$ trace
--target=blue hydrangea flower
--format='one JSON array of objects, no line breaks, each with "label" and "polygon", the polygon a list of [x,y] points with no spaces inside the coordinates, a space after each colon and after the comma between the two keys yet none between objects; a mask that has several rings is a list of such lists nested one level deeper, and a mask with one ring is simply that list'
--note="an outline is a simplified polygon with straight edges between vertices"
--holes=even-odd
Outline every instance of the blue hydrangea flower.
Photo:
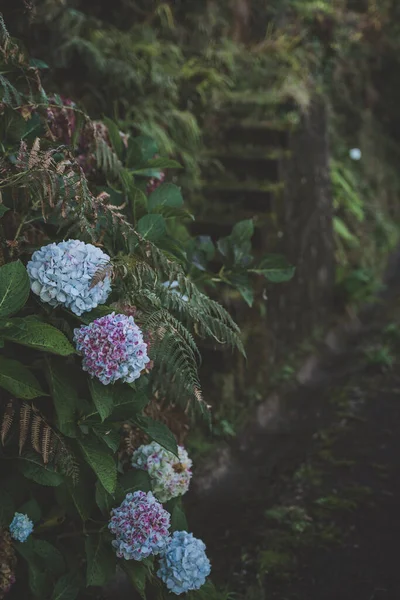
[{"label": "blue hydrangea flower", "polygon": [[78,316],[98,306],[105,303],[111,291],[111,268],[105,270],[103,279],[93,285],[93,278],[96,273],[110,265],[110,257],[92,244],[87,244],[78,240],[69,240],[58,244],[54,243],[44,246],[33,254],[27,265],[27,270],[30,278],[32,291],[39,296],[42,301],[53,306],[61,305],[69,309]]},{"label": "blue hydrangea flower", "polygon": [[135,322],[132,316],[113,313],[95,320],[89,325],[74,330],[74,340],[77,350],[83,355],[82,368],[93,377],[97,377],[104,385],[120,380],[130,383],[139,378],[142,371],[150,360],[147,354],[147,345],[143,340],[142,332]]},{"label": "blue hydrangea flower", "polygon": [[188,490],[192,474],[191,470],[192,462],[183,446],[178,446],[178,458],[173,454],[162,447],[156,442],[151,443],[141,446],[133,452],[131,465],[134,467],[147,471],[151,480],[153,494],[162,503],[166,502],[172,498],[185,494]]},{"label": "blue hydrangea flower", "polygon": [[164,582],[169,590],[178,595],[186,592],[190,590],[198,590],[205,582],[207,577],[210,573],[211,569],[210,563],[205,553],[205,544],[191,534],[185,531],[175,531],[160,559],[160,567],[156,575]]},{"label": "blue hydrangea flower", "polygon": [[25,542],[31,533],[33,529],[33,523],[26,514],[16,512],[10,525],[9,528],[11,536],[13,539],[19,542]]},{"label": "blue hydrangea flower", "polygon": [[180,296],[183,301],[187,302],[189,299],[188,295],[182,294],[175,288],[179,288],[179,284],[176,280],[172,282],[168,281],[167,281],[162,284],[165,287],[170,290],[174,293]]},{"label": "blue hydrangea flower", "polygon": [[125,499],[117,509],[112,510],[109,526],[110,531],[115,535],[116,539],[111,542],[116,551],[117,557],[127,560],[142,560],[149,556],[158,554],[164,550],[169,538],[170,515],[155,498],[151,492],[135,491],[137,492],[127,494]]}]

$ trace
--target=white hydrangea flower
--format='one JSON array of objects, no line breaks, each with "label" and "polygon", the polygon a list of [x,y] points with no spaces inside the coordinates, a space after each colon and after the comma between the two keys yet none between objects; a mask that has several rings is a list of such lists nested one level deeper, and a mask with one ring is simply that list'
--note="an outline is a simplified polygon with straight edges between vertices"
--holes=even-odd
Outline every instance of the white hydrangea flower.
[{"label": "white hydrangea flower", "polygon": [[140,446],[132,455],[132,466],[147,471],[150,477],[154,496],[161,502],[166,502],[172,498],[185,494],[188,490],[192,474],[191,470],[192,462],[187,452],[182,446],[178,446],[178,458],[155,442],[149,444]]}]

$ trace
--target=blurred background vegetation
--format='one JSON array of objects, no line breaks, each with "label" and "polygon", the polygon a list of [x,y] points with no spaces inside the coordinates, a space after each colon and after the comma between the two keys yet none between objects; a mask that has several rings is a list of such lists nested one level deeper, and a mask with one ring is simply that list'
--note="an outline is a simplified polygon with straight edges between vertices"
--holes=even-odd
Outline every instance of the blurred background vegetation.
[{"label": "blurred background vegetation", "polygon": [[[80,103],[93,119],[106,116],[115,120],[123,131],[148,134],[157,141],[161,154],[177,159],[185,166],[182,174],[167,177],[182,186],[185,197],[197,218],[190,231],[213,240],[229,234],[235,221],[253,217],[256,229],[253,239],[254,252],[286,250],[287,214],[285,203],[296,201],[296,190],[285,198],[285,186],[295,180],[285,174],[285,165],[313,155],[307,143],[293,146],[290,142],[307,122],[310,145],[313,137],[326,136],[330,143],[326,164],[330,174],[331,226],[334,243],[334,278],[329,316],[311,320],[294,338],[287,338],[279,352],[280,324],[289,319],[282,298],[296,292],[296,281],[281,287],[278,313],[264,285],[255,289],[251,310],[236,289],[225,287],[217,293],[242,325],[250,359],[257,345],[258,360],[250,360],[246,373],[241,359],[232,373],[232,358],[206,360],[204,367],[215,410],[213,431],[222,438],[232,436],[252,405],[265,396],[268,387],[292,378],[298,361],[344,309],[353,310],[370,299],[379,287],[383,267],[398,238],[400,179],[398,175],[400,118],[398,109],[400,90],[395,77],[400,61],[400,4],[395,0],[117,0],[107,3],[94,0],[17,0],[4,3],[3,15],[11,34],[22,40],[36,61],[46,88]],[[312,119],[314,105],[322,105],[327,114],[325,131]],[[312,221],[312,208],[308,207],[310,217],[302,229],[312,228],[316,237],[330,236]],[[201,451],[208,447],[205,439],[194,436],[192,444]],[[312,185],[318,186],[319,170],[314,168]],[[318,313],[319,306],[300,307]],[[185,228],[178,229],[175,235],[185,237]],[[258,337],[261,329],[275,334]],[[210,260],[217,260],[209,246]],[[288,258],[296,263],[296,251]]]}]

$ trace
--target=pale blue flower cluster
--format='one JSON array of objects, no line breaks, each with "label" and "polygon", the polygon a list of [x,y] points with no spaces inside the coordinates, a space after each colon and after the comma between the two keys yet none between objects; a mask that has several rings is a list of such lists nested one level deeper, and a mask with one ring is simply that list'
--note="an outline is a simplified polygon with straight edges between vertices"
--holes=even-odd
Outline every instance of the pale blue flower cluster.
[{"label": "pale blue flower cluster", "polygon": [[207,577],[210,573],[211,569],[210,563],[205,553],[205,544],[191,534],[185,531],[175,531],[160,559],[160,567],[156,575],[164,582],[169,590],[177,595],[184,593],[190,590],[198,590],[205,582]]},{"label": "pale blue flower cluster", "polygon": [[11,536],[13,539],[19,542],[25,542],[31,533],[33,529],[33,523],[26,514],[16,512],[10,525],[9,528]]},{"label": "pale blue flower cluster", "polygon": [[180,296],[183,301],[187,302],[190,298],[186,295],[181,293],[176,289],[178,288],[179,290],[179,284],[176,280],[172,282],[168,281],[167,281],[162,284],[165,287],[170,290],[174,293]]},{"label": "pale blue flower cluster", "polygon": [[[30,278],[32,291],[39,296],[42,301],[53,306],[61,305],[69,309],[78,316],[98,306],[105,303],[111,291],[111,269],[107,270],[107,265],[110,265],[110,257],[97,247],[78,240],[69,240],[58,244],[54,243],[44,246],[33,254],[27,265],[27,270]],[[103,275],[100,280],[93,285],[93,277],[103,270]]]},{"label": "pale blue flower cluster", "polygon": [[82,368],[93,377],[97,377],[104,385],[120,380],[130,383],[139,378],[142,371],[150,360],[147,354],[147,345],[143,340],[142,332],[135,322],[132,316],[113,313],[95,320],[89,325],[74,330],[74,340],[77,349],[83,356]]},{"label": "pale blue flower cluster", "polygon": [[163,503],[175,497],[180,496],[186,493],[188,489],[192,475],[191,469],[192,463],[185,448],[181,446],[178,447],[178,457],[159,445],[158,443],[153,441],[149,444],[141,446],[133,452],[131,465],[134,467],[147,471],[150,477],[153,493],[159,501]]},{"label": "pale blue flower cluster", "polygon": [[149,556],[161,553],[165,548],[169,537],[170,515],[155,498],[151,492],[135,491],[137,492],[127,494],[120,507],[112,510],[112,516],[108,527],[116,538],[112,543],[118,557],[127,560],[143,560]]}]

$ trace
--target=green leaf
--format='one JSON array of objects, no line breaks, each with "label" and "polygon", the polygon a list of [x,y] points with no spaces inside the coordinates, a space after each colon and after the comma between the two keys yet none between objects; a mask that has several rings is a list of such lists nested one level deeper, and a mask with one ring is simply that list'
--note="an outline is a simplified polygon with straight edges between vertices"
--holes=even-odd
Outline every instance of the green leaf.
[{"label": "green leaf", "polygon": [[101,305],[85,313],[79,317],[80,321],[87,325],[91,323],[95,320],[113,312],[114,312],[114,309],[105,305]]},{"label": "green leaf", "polygon": [[336,234],[338,235],[352,246],[355,247],[359,246],[360,242],[356,236],[352,234],[348,227],[343,220],[335,216],[333,219],[333,227]]},{"label": "green leaf", "polygon": [[66,478],[66,487],[82,521],[85,522],[90,516],[93,505],[93,493],[92,489],[82,477],[79,481],[75,483],[70,478]]},{"label": "green leaf", "polygon": [[3,338],[16,343],[33,348],[62,356],[67,356],[75,353],[75,349],[64,334],[54,327],[48,324],[31,317],[17,318],[11,319],[5,323],[1,333]]},{"label": "green leaf", "polygon": [[39,69],[48,69],[49,67],[49,65],[43,61],[39,59],[34,58],[30,58],[29,61],[29,65],[32,67]]},{"label": "green leaf", "polygon": [[37,458],[32,455],[33,457],[23,456],[18,459],[19,468],[25,477],[43,486],[56,487],[62,483],[62,476],[54,471],[52,468],[41,463]]},{"label": "green leaf", "polygon": [[231,232],[230,236],[236,244],[240,245],[247,241],[251,240],[254,233],[254,226],[253,219],[244,220],[236,223]]},{"label": "green leaf", "polygon": [[151,485],[150,478],[147,472],[143,470],[137,469],[129,469],[120,479],[119,483],[125,494],[140,490],[146,492],[151,491]]},{"label": "green leaf", "polygon": [[10,524],[14,516],[15,510],[13,499],[11,495],[3,489],[0,490],[0,527],[7,528]]},{"label": "green leaf", "polygon": [[159,421],[154,420],[150,417],[138,416],[133,419],[134,423],[147,434],[150,438],[158,443],[176,456],[178,456],[178,450],[176,440],[173,434],[165,424]]},{"label": "green leaf", "polygon": [[162,238],[166,233],[166,225],[165,220],[162,215],[158,214],[149,214],[142,217],[138,222],[136,228],[139,234],[143,236],[146,239],[154,242]]},{"label": "green leaf", "polygon": [[114,384],[114,410],[108,420],[111,421],[118,421],[130,419],[141,413],[148,403],[149,399],[146,393],[132,389],[129,385],[119,384]]},{"label": "green leaf", "polygon": [[178,531],[188,531],[188,525],[186,517],[184,512],[178,502],[174,507],[171,514],[171,532]]},{"label": "green leaf", "polygon": [[38,381],[28,368],[18,361],[2,357],[0,357],[0,387],[5,389],[18,398],[25,399],[31,399],[48,395],[42,390]]},{"label": "green leaf", "polygon": [[153,212],[156,209],[163,206],[178,208],[182,207],[183,203],[183,198],[179,187],[174,184],[170,183],[160,185],[155,191],[153,191],[150,195],[148,199],[148,208],[149,212]]},{"label": "green leaf", "polygon": [[148,136],[138,136],[134,138],[130,137],[128,141],[128,147],[126,163],[129,168],[134,168],[135,166],[139,166],[145,161],[152,159],[158,150],[157,145],[153,139]]},{"label": "green leaf", "polygon": [[111,449],[114,454],[117,451],[120,445],[121,441],[121,437],[120,432],[114,429],[108,423],[103,425],[95,425],[93,428],[94,433]]},{"label": "green leaf", "polygon": [[87,561],[86,584],[88,586],[103,586],[114,576],[116,563],[115,560],[115,555],[112,551],[109,545],[106,546],[100,535],[86,537],[85,548]]},{"label": "green leaf", "polygon": [[57,417],[57,426],[63,434],[69,437],[76,437],[77,431],[75,413],[79,403],[76,389],[74,385],[74,379],[70,372],[65,370],[65,362],[55,359],[49,359],[47,362],[47,376],[49,385],[53,399]]},{"label": "green leaf", "polygon": [[92,469],[106,490],[111,494],[115,492],[117,480],[117,471],[115,462],[112,456],[106,452],[104,446],[92,438],[85,436],[79,443],[85,458]]},{"label": "green leaf", "polygon": [[116,503],[113,497],[107,492],[98,480],[95,487],[95,497],[96,503],[101,512],[108,515],[113,507],[114,507]]},{"label": "green leaf", "polygon": [[37,501],[33,498],[27,502],[22,506],[21,506],[19,510],[22,514],[26,514],[34,523],[38,522],[41,519],[42,515],[41,509]]},{"label": "green leaf", "polygon": [[118,128],[116,124],[110,119],[106,117],[103,117],[103,121],[107,127],[108,132],[112,147],[119,159],[121,159],[123,154],[124,148],[124,144]]},{"label": "green leaf", "polygon": [[132,172],[135,174],[141,174],[145,172],[149,169],[154,169],[161,170],[169,168],[177,168],[179,169],[183,167],[177,161],[170,159],[160,157],[162,158],[155,158],[147,160],[145,163],[141,164],[139,168],[137,168]]},{"label": "green leaf", "polygon": [[10,209],[5,206],[3,205],[5,204],[0,204],[0,218]]},{"label": "green leaf", "polygon": [[256,269],[251,269],[248,271],[261,274],[270,282],[277,283],[289,281],[293,276],[296,268],[289,264],[285,257],[281,255],[270,254],[263,258]]},{"label": "green leaf", "polygon": [[64,559],[60,551],[54,546],[45,540],[33,539],[33,550],[39,559],[39,562],[45,571],[46,570],[51,572],[52,576],[59,577],[65,570],[65,564]]},{"label": "green leaf", "polygon": [[76,600],[80,590],[80,586],[78,581],[76,575],[71,573],[62,576],[57,582],[52,595],[51,600]]},{"label": "green leaf", "polygon": [[7,264],[0,267],[0,318],[8,316],[17,312],[25,305],[29,295],[30,285],[28,273],[20,260]]},{"label": "green leaf", "polygon": [[101,418],[102,422],[112,413],[114,406],[114,390],[112,386],[106,386],[102,384],[96,379],[89,379],[89,387],[93,401],[99,414]]},{"label": "green leaf", "polygon": [[123,561],[122,567],[124,570],[133,586],[137,591],[143,600],[146,600],[145,588],[146,586],[147,569],[145,565],[140,562],[136,561]]},{"label": "green leaf", "polygon": [[33,595],[41,599],[45,597],[49,582],[48,581],[47,574],[39,569],[33,560],[28,562],[28,567],[29,585]]}]

